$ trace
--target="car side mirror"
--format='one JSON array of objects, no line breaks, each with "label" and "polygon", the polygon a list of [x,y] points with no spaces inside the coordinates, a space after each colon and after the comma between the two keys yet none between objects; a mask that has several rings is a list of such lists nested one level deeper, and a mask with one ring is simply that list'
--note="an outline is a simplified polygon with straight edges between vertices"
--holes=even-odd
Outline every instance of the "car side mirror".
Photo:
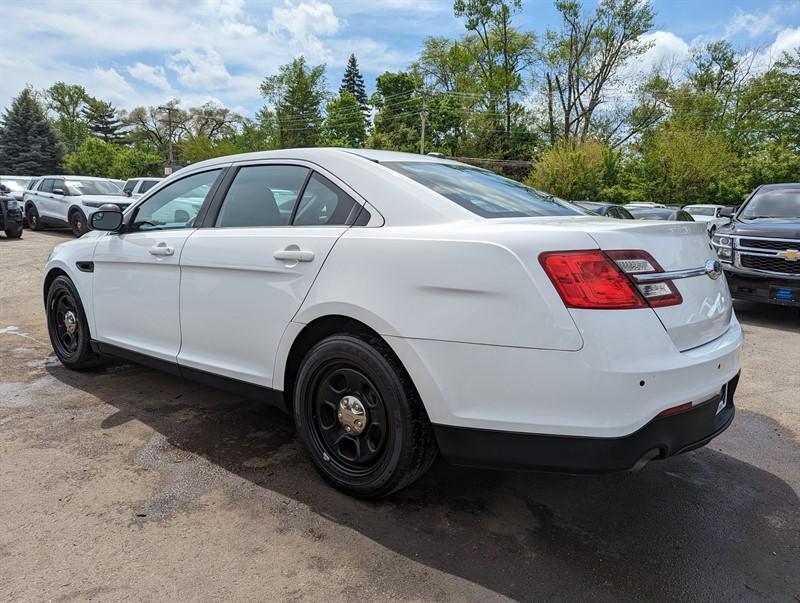
[{"label": "car side mirror", "polygon": [[720,210],[719,215],[720,217],[729,218],[733,218],[735,211],[736,208],[732,207],[725,207]]},{"label": "car side mirror", "polygon": [[54,194],[61,195],[65,195],[65,190],[62,188],[53,188],[51,192]]},{"label": "car side mirror", "polygon": [[94,230],[114,232],[119,230],[123,222],[123,214],[117,207],[112,204],[108,204],[103,206],[97,211],[92,214],[91,219],[91,225]]},{"label": "car side mirror", "polygon": [[6,185],[0,184],[0,193],[6,193],[10,192],[10,190]]},{"label": "car side mirror", "polygon": [[126,196],[128,197],[132,197],[132,191],[123,191]]}]

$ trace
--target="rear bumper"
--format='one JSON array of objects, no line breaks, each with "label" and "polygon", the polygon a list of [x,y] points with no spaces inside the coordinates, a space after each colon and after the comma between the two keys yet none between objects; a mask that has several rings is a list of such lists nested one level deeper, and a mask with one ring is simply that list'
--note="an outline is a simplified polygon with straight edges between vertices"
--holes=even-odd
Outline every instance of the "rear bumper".
[{"label": "rear bumper", "polygon": [[[632,434],[623,437],[605,438],[545,435],[466,428],[441,425],[433,425],[440,451],[446,460],[454,464],[468,466],[556,471],[572,473],[603,473],[627,470],[649,460],[666,458],[703,446],[723,432],[732,422],[735,412],[733,398],[740,375],[736,375],[720,393],[695,405],[689,410],[669,416],[657,417]],[[720,410],[719,405],[724,394],[725,406]]]},{"label": "rear bumper", "polygon": [[[787,276],[761,273],[737,268],[723,263],[725,275],[733,298],[745,300],[769,303],[777,305],[800,307],[800,277]],[[784,290],[788,293],[776,294],[780,289]]]}]

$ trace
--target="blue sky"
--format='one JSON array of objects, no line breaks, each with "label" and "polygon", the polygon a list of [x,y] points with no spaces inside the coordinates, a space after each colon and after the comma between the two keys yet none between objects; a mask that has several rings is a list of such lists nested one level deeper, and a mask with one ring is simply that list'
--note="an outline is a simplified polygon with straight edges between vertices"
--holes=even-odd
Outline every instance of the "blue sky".
[{"label": "blue sky", "polygon": [[[26,83],[42,89],[59,80],[83,84],[90,93],[123,108],[161,104],[171,98],[180,98],[184,106],[212,101],[251,116],[263,103],[258,93],[258,82],[296,55],[303,53],[313,63],[327,63],[329,86],[337,90],[345,62],[352,51],[357,56],[369,90],[373,89],[375,76],[386,70],[402,69],[415,58],[425,36],[457,36],[463,32],[463,24],[453,16],[452,3],[433,0],[290,0],[268,1],[228,0],[191,0],[93,1],[30,0],[4,5],[4,40],[0,52],[0,104],[4,108]],[[649,0],[656,12],[655,27],[648,37],[654,47],[627,72],[638,74],[666,61],[682,66],[692,46],[723,38],[758,54],[762,65],[800,44],[800,0]],[[560,24],[552,0],[527,0],[516,20],[517,26],[540,34]],[[589,8],[598,0],[585,0]]]}]

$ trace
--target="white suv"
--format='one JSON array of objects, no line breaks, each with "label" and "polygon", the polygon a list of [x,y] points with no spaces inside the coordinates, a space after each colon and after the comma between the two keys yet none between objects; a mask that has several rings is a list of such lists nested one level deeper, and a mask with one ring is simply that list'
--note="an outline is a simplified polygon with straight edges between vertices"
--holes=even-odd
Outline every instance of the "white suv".
[{"label": "white suv", "polygon": [[26,219],[31,229],[40,230],[45,226],[70,227],[77,238],[87,232],[90,215],[105,204],[112,203],[122,210],[126,209],[130,204],[118,186],[108,179],[78,176],[68,176],[53,175],[42,177],[25,192],[23,199]]},{"label": "white suv", "polygon": [[722,216],[721,213],[725,206],[721,205],[705,204],[686,205],[682,209],[691,215],[695,221],[705,223],[709,233],[712,237],[718,228],[726,225],[731,221],[729,217]]},{"label": "white suv", "polygon": [[135,178],[133,179],[129,179],[124,183],[123,192],[129,197],[134,199],[138,198],[158,184],[163,178]]}]

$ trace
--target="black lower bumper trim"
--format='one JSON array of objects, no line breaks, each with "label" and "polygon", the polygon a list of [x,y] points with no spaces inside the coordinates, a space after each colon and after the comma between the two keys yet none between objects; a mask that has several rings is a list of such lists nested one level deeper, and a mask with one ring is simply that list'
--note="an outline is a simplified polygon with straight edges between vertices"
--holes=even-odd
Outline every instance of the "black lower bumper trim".
[{"label": "black lower bumper trim", "polygon": [[773,275],[743,271],[725,266],[726,279],[733,298],[744,300],[768,303],[778,305],[794,307],[800,306],[800,277]]},{"label": "black lower bumper trim", "polygon": [[603,438],[529,434],[438,425],[433,426],[440,451],[446,460],[457,465],[481,467],[557,471],[571,473],[605,473],[631,469],[643,458],[665,458],[703,446],[727,429],[736,414],[733,399],[739,377],[738,375],[727,384],[726,406],[717,413],[720,399],[719,395],[694,406],[691,410],[664,417],[657,417],[633,434],[616,438]]}]

